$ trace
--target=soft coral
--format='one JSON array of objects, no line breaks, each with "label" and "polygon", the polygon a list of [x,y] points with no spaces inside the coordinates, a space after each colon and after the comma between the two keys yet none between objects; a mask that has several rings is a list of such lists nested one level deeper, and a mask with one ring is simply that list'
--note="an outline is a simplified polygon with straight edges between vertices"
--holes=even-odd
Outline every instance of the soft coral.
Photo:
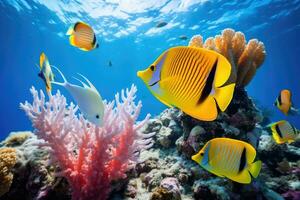
[{"label": "soft coral", "polygon": [[59,91],[53,96],[49,95],[49,102],[45,102],[45,94],[41,91],[39,96],[37,91],[33,87],[31,90],[34,100],[32,104],[26,102],[20,106],[26,113],[31,120],[38,138],[42,141],[39,145],[44,148],[48,148],[53,162],[58,164],[61,170],[58,174],[64,176],[68,181],[72,190],[72,198],[75,200],[85,200],[89,199],[102,200],[107,198],[110,192],[112,180],[126,177],[125,172],[132,167],[138,158],[139,152],[152,146],[152,137],[155,133],[144,134],[140,132],[141,127],[148,121],[149,115],[141,122],[135,124],[141,108],[141,101],[136,105],[134,101],[137,89],[133,85],[130,90],[122,91],[120,100],[120,94],[115,95],[116,102],[105,103],[104,124],[102,128],[90,123],[81,116],[79,117],[75,114],[78,108],[73,104],[67,105],[65,97],[61,95]]}]

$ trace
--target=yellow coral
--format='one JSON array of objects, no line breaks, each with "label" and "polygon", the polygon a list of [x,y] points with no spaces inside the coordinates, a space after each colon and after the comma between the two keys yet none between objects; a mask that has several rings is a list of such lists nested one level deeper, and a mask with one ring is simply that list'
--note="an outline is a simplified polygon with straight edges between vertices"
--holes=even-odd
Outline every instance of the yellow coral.
[{"label": "yellow coral", "polygon": [[[228,59],[232,66],[232,73],[230,78],[230,82],[236,82],[236,85],[240,87],[246,87],[253,78],[255,74],[257,69],[261,66],[264,61],[266,55],[265,48],[264,44],[256,39],[251,39],[247,44],[244,34],[241,32],[236,32],[232,28],[223,30],[221,35],[216,36],[207,38],[202,46],[202,36],[198,35],[192,38],[189,44],[191,46],[197,46],[216,51],[224,56]],[[197,45],[200,40],[201,37],[201,45]]]},{"label": "yellow coral", "polygon": [[16,150],[13,148],[0,148],[0,190],[0,196],[1,196],[7,192],[8,192],[11,185],[13,179],[13,175],[11,172],[11,170],[14,166],[16,164],[17,158]]}]

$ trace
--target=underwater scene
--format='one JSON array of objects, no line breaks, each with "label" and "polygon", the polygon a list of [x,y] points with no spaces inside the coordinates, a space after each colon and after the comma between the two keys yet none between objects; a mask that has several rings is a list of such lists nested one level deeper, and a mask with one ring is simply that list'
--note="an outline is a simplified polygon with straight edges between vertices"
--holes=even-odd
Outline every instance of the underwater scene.
[{"label": "underwater scene", "polygon": [[300,30],[300,0],[248,0],[242,1],[202,0],[0,0],[0,82],[1,88],[0,119],[0,200],[215,200],[300,200],[300,86],[299,82]]}]

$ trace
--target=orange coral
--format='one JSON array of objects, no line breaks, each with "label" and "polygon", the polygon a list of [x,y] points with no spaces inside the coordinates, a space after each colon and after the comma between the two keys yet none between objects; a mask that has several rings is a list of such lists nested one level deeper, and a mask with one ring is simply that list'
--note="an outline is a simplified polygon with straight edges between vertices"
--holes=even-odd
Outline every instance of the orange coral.
[{"label": "orange coral", "polygon": [[266,55],[265,48],[264,44],[256,39],[251,39],[247,44],[244,34],[241,32],[236,32],[232,29],[226,29],[222,31],[222,35],[218,35],[214,37],[207,38],[203,45],[202,40],[202,36],[198,35],[194,36],[190,41],[189,46],[201,47],[212,50],[216,51],[224,56],[228,59],[232,66],[232,72],[230,79],[231,82],[236,82],[236,85],[240,87],[246,87],[253,78],[255,74],[257,69],[261,66],[264,61]]},{"label": "orange coral", "polygon": [[11,170],[14,166],[16,164],[17,158],[16,150],[13,148],[1,148],[0,151],[0,192],[0,196],[1,196],[7,192],[8,192],[11,185],[13,179],[13,175],[11,172]]}]

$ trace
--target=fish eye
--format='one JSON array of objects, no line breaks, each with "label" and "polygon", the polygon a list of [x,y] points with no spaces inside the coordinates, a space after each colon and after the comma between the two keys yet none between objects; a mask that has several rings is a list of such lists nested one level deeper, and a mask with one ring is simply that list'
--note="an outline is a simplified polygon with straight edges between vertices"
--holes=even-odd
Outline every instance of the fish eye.
[{"label": "fish eye", "polygon": [[99,115],[96,115],[96,118],[99,119]]},{"label": "fish eye", "polygon": [[156,66],[152,65],[150,67],[151,71],[154,71],[155,67]]},{"label": "fish eye", "polygon": [[204,156],[204,153],[202,152],[199,154],[202,156]]}]

